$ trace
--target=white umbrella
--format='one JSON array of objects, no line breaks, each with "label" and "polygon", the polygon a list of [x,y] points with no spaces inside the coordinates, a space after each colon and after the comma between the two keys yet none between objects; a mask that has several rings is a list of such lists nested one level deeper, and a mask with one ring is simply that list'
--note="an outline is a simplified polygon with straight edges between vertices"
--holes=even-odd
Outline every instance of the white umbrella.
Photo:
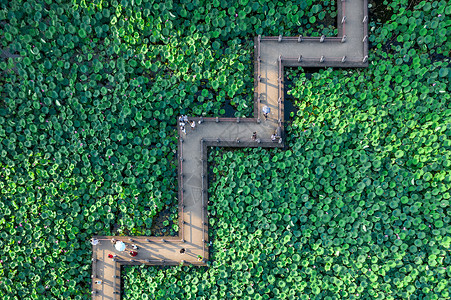
[{"label": "white umbrella", "polygon": [[265,114],[269,114],[270,112],[270,107],[266,106],[265,105],[262,109],[263,113]]},{"label": "white umbrella", "polygon": [[121,251],[125,251],[126,246],[124,242],[120,241],[117,241],[115,245],[116,250]]}]

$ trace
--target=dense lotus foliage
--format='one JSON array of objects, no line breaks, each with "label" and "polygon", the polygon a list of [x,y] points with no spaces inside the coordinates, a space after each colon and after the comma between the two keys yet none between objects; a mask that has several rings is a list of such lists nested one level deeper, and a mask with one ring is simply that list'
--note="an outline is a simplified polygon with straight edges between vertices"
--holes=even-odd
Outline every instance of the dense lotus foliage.
[{"label": "dense lotus foliage", "polygon": [[209,157],[211,168],[209,210],[210,215],[211,259],[209,267],[201,268],[189,267],[167,268],[127,267],[126,276],[126,299],[277,299],[449,299],[451,295],[451,217],[450,201],[451,181],[451,116],[449,59],[450,49],[449,33],[451,8],[446,1],[417,2],[415,7],[408,1],[394,1],[389,4],[387,12],[392,12],[391,20],[382,25],[371,24],[370,68],[351,70],[323,70],[307,75],[307,70],[291,70],[288,78],[294,79],[294,86],[289,93],[299,109],[287,129],[287,151],[255,149],[236,150],[212,148]]},{"label": "dense lotus foliage", "polygon": [[74,0],[0,1],[0,299],[86,299],[90,297],[91,249],[88,239],[93,235],[132,234],[153,235],[156,217],[163,211],[169,217],[163,222],[165,234],[177,232],[176,131],[176,116],[181,114],[212,116],[224,115],[226,106],[235,107],[237,116],[251,116],[253,101],[253,39],[256,34],[271,35],[334,35],[335,2],[327,1],[232,1]]}]

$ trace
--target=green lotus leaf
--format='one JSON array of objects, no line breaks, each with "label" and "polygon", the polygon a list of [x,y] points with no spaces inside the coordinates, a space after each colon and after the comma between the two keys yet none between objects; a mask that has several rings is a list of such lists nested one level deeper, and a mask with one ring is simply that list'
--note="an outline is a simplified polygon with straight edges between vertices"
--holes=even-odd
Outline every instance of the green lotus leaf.
[{"label": "green lotus leaf", "polygon": [[448,76],[449,72],[449,68],[447,67],[443,67],[445,68],[441,68],[439,71],[439,75],[440,77],[444,77]]}]

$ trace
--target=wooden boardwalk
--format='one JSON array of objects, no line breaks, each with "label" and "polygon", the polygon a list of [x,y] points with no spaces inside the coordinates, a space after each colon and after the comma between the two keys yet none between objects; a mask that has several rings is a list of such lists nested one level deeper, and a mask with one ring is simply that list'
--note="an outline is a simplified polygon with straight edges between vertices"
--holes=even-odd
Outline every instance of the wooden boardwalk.
[{"label": "wooden boardwalk", "polygon": [[[338,37],[329,38],[321,37],[256,37],[254,45],[254,118],[189,118],[196,121],[196,127],[193,131],[188,125],[186,135],[179,131],[178,163],[179,237],[153,237],[95,236],[101,242],[93,247],[92,266],[92,299],[121,299],[121,280],[120,271],[122,265],[177,265],[181,263],[202,266],[209,260],[209,247],[207,208],[208,199],[207,160],[207,151],[209,146],[239,147],[284,147],[283,108],[284,89],[283,74],[285,66],[321,67],[366,67],[368,63],[368,24],[367,1],[357,0],[338,1]],[[130,257],[127,252],[117,252],[110,241],[113,238],[123,241],[128,245],[135,244],[139,247],[137,257]],[[271,136],[276,130],[283,136],[279,143],[271,141]],[[271,110],[267,119],[263,117],[262,108],[266,104]],[[251,140],[252,132],[257,132],[257,140]],[[108,258],[108,254],[117,255],[114,259]],[[186,250],[184,254],[180,253],[181,248]]]}]

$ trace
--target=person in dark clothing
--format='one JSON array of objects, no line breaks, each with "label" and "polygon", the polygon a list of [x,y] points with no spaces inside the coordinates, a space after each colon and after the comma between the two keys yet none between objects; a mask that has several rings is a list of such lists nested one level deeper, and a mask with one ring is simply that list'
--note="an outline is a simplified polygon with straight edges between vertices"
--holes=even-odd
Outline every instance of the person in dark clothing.
[{"label": "person in dark clothing", "polygon": [[253,132],[253,134],[251,138],[254,142],[257,138],[257,132]]}]

